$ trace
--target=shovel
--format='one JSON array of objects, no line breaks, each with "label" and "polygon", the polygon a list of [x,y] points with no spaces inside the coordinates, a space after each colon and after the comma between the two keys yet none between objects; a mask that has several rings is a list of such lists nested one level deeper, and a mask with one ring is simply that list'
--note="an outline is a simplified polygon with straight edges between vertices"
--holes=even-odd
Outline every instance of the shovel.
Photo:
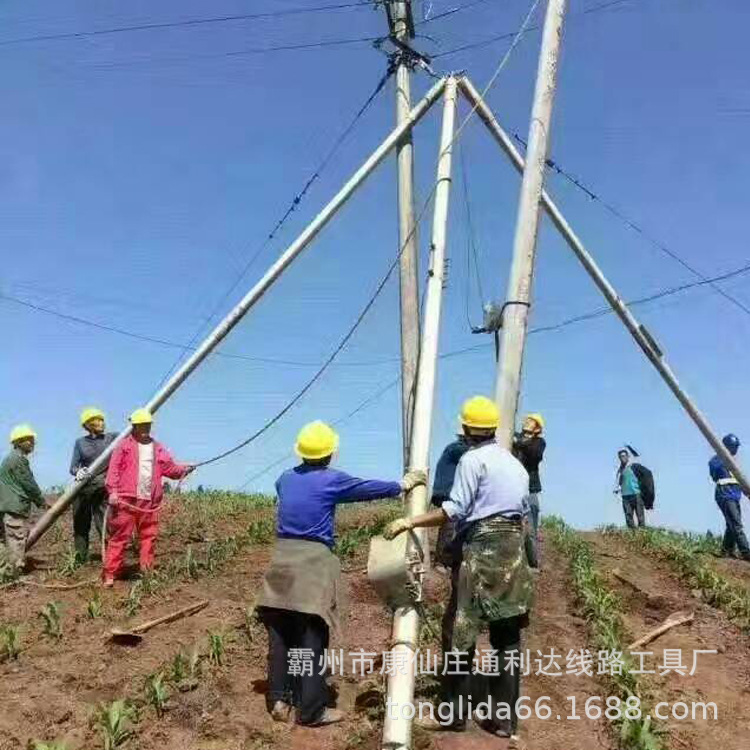
[{"label": "shovel", "polygon": [[141,624],[134,627],[130,630],[123,630],[115,628],[110,631],[109,641],[123,645],[138,645],[143,639],[143,634],[155,627],[159,625],[172,622],[192,615],[202,610],[208,606],[209,602],[206,600],[153,620]]}]

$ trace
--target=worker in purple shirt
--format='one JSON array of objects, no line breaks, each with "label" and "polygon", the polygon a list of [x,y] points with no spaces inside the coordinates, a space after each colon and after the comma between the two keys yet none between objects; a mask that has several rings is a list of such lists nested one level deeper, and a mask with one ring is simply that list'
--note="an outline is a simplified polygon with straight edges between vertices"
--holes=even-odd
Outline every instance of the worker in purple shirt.
[{"label": "worker in purple shirt", "polygon": [[277,541],[258,604],[258,613],[269,634],[267,707],[274,720],[286,722],[292,719],[292,710],[296,707],[296,722],[309,726],[324,726],[344,720],[343,712],[327,708],[329,695],[324,666],[330,631],[340,636],[340,563],[334,552],[334,525],[336,506],[343,503],[396,497],[426,482],[426,474],[420,471],[408,471],[401,481],[364,480],[329,467],[338,446],[339,436],[323,422],[312,422],[300,431],[294,448],[302,460],[300,465],[283,473],[276,482],[278,500],[277,515]]}]

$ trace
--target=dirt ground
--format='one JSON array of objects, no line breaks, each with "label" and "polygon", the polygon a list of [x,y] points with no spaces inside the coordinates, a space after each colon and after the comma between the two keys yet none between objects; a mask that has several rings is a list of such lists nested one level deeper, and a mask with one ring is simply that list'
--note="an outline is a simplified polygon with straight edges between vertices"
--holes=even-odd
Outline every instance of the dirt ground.
[{"label": "dirt ground", "polygon": [[[694,613],[694,622],[671,630],[640,650],[654,654],[644,658],[644,669],[653,669],[658,673],[646,677],[649,690],[659,701],[716,703],[718,720],[704,720],[701,712],[698,717],[679,720],[672,718],[663,723],[669,732],[671,747],[698,750],[715,746],[733,750],[748,747],[750,732],[750,639],[715,609],[702,602],[696,592],[692,592],[667,568],[648,557],[634,555],[622,541],[610,536],[589,533],[588,538],[595,545],[597,564],[607,571],[609,584],[621,597],[627,609],[625,618],[627,629],[634,640],[659,625],[671,614],[682,611]],[[685,670],[665,672],[665,651],[681,652]],[[694,651],[718,651],[714,654],[697,654],[695,672],[692,676]],[[624,582],[613,575],[615,569],[630,583]]]},{"label": "dirt ground", "polygon": [[[178,578],[144,597],[136,614],[129,618],[125,607],[132,583],[120,582],[113,591],[101,592],[97,584],[98,564],[91,563],[65,578],[44,569],[58,566],[71,531],[44,540],[34,554],[35,569],[27,585],[0,590],[0,625],[20,625],[22,652],[17,659],[0,662],[0,750],[25,750],[31,740],[62,741],[72,750],[96,750],[104,745],[91,717],[97,705],[125,698],[141,703],[134,736],[121,747],[145,750],[272,750],[279,748],[330,750],[369,750],[379,747],[380,725],[376,705],[380,677],[335,677],[339,706],[347,711],[347,720],[341,725],[317,730],[272,723],[265,710],[265,633],[257,623],[247,624],[246,610],[253,605],[272,548],[262,541],[241,549],[216,572]],[[660,657],[663,648],[720,649],[718,655],[702,656],[696,676],[656,676],[650,684],[661,700],[709,700],[718,704],[719,722],[668,722],[671,748],[742,750],[750,734],[750,653],[747,638],[648,558],[633,558],[611,538],[590,535],[604,570],[618,568],[640,583],[645,593],[631,589],[612,577],[612,585],[628,604],[627,626],[635,638],[676,609],[696,610],[695,624],[664,635],[651,649]],[[606,721],[568,720],[571,696],[575,696],[579,714],[588,697],[605,695],[598,678],[566,673],[565,654],[586,647],[586,623],[577,616],[563,560],[551,549],[543,548],[543,567],[538,577],[536,608],[523,642],[534,663],[537,651],[562,653],[560,677],[531,674],[523,679],[523,693],[533,700],[549,695],[552,718],[523,721],[521,733],[528,750],[614,750],[616,743]],[[381,653],[389,648],[390,616],[374,595],[365,576],[367,545],[364,541],[343,564],[351,603],[341,648]],[[144,683],[151,674],[166,671],[179,651],[189,656],[196,647],[201,656],[198,676],[179,689],[171,687],[164,715],[158,718],[153,707],[143,703]],[[205,598],[211,604],[197,615],[151,631],[136,648],[111,645],[105,637],[111,627],[147,620]],[[507,743],[472,726],[465,734],[415,734],[416,750],[465,750],[507,747]],[[192,544],[198,550],[209,541],[205,529],[183,523],[166,524],[171,531],[160,541],[157,562],[162,567]],[[58,640],[44,634],[39,611],[52,600],[60,604],[63,636]],[[212,536],[218,539],[235,533],[248,519],[232,517],[218,520]],[[224,635],[225,653],[220,665],[209,660],[209,633]],[[433,572],[427,589],[432,605],[446,594],[446,579]],[[102,616],[92,620],[86,609],[99,591]],[[30,583],[70,584],[92,582],[71,590],[47,589]],[[355,516],[347,522],[356,526],[362,520]]]}]

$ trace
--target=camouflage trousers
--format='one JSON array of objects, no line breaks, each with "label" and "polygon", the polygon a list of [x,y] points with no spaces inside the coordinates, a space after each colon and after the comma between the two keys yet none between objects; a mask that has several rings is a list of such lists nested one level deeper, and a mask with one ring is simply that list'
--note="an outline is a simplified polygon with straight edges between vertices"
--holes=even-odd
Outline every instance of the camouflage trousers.
[{"label": "camouflage trousers", "polygon": [[6,513],[0,515],[0,522],[3,526],[5,542],[4,548],[0,550],[0,578],[9,578],[23,571],[25,564],[25,548],[27,533],[27,519],[14,514]]},{"label": "camouflage trousers", "polygon": [[465,533],[462,546],[462,560],[454,566],[452,599],[444,621],[443,640],[444,650],[464,652],[473,650],[483,625],[488,623],[526,615],[531,610],[534,590],[532,574],[525,551],[523,526],[520,521],[506,520],[498,515],[477,522]]}]

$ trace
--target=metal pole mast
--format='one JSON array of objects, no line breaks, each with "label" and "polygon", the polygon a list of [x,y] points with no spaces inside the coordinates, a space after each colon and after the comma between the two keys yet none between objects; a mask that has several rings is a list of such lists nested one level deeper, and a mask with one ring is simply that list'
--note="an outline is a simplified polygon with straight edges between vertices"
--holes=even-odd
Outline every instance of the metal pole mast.
[{"label": "metal pole mast", "polygon": [[[282,274],[298,255],[302,253],[366,179],[396,146],[404,134],[422,118],[442,93],[446,85],[446,79],[440,79],[410,112],[408,118],[394,129],[367,159],[291,245],[282,254],[255,285],[203,341],[193,354],[150,400],[145,406],[153,412],[160,408],[222,341]],[[26,546],[29,550],[64,512],[85,482],[72,482],[30,531]],[[106,463],[114,449],[131,431],[128,425],[89,468],[92,475]]]},{"label": "metal pole mast", "polygon": [[[451,180],[452,154],[457,98],[457,80],[451,77],[446,83],[432,232],[429,272],[425,300],[425,311],[416,388],[412,440],[409,457],[409,467],[427,470],[429,465],[429,453],[436,375],[443,286],[445,278],[446,237]],[[383,750],[405,750],[411,746],[412,719],[403,718],[399,709],[413,703],[416,669],[415,659],[419,634],[419,616],[415,606],[397,608],[394,616],[391,651],[407,653],[406,670],[388,677],[387,694],[392,704],[398,707],[394,716],[387,711],[385,716],[382,743]],[[408,496],[408,512],[410,516],[422,514],[428,510],[428,495],[426,487],[417,487]],[[427,549],[426,529],[416,530],[417,540],[423,551]],[[406,555],[411,555],[415,543],[410,540]]]},{"label": "metal pole mast", "polygon": [[[416,379],[419,353],[419,332],[418,237],[416,233],[413,191],[413,135],[408,131],[396,147],[398,174],[398,217],[400,245],[402,252],[400,259],[400,323],[401,345],[402,426],[404,466],[408,462],[412,431]],[[392,0],[386,5],[390,32],[394,39],[405,45],[414,37],[414,27],[410,1],[406,0]],[[396,120],[399,125],[406,119],[411,108],[411,67],[402,49],[397,53],[396,80]]]},{"label": "metal pole mast", "polygon": [[[750,483],[735,458],[728,452],[704,415],[680,385],[675,374],[664,358],[663,353],[650,333],[635,317],[610,283],[547,192],[543,191],[541,196],[544,207],[552,221],[596,285],[636,342],[678,400],[688,415],[737,480],[746,495],[750,497]],[[524,160],[508,135],[499,124],[477,90],[467,78],[460,80],[460,88],[500,146],[520,173],[524,171]]]},{"label": "metal pole mast", "polygon": [[549,137],[549,131],[557,78],[558,62],[566,0],[548,0],[529,131],[527,159],[523,175],[514,241],[512,266],[505,301],[506,307],[503,316],[496,390],[496,398],[501,416],[501,424],[498,433],[498,441],[509,448],[515,428],[532,285],[540,211],[540,200],[543,187]]}]

